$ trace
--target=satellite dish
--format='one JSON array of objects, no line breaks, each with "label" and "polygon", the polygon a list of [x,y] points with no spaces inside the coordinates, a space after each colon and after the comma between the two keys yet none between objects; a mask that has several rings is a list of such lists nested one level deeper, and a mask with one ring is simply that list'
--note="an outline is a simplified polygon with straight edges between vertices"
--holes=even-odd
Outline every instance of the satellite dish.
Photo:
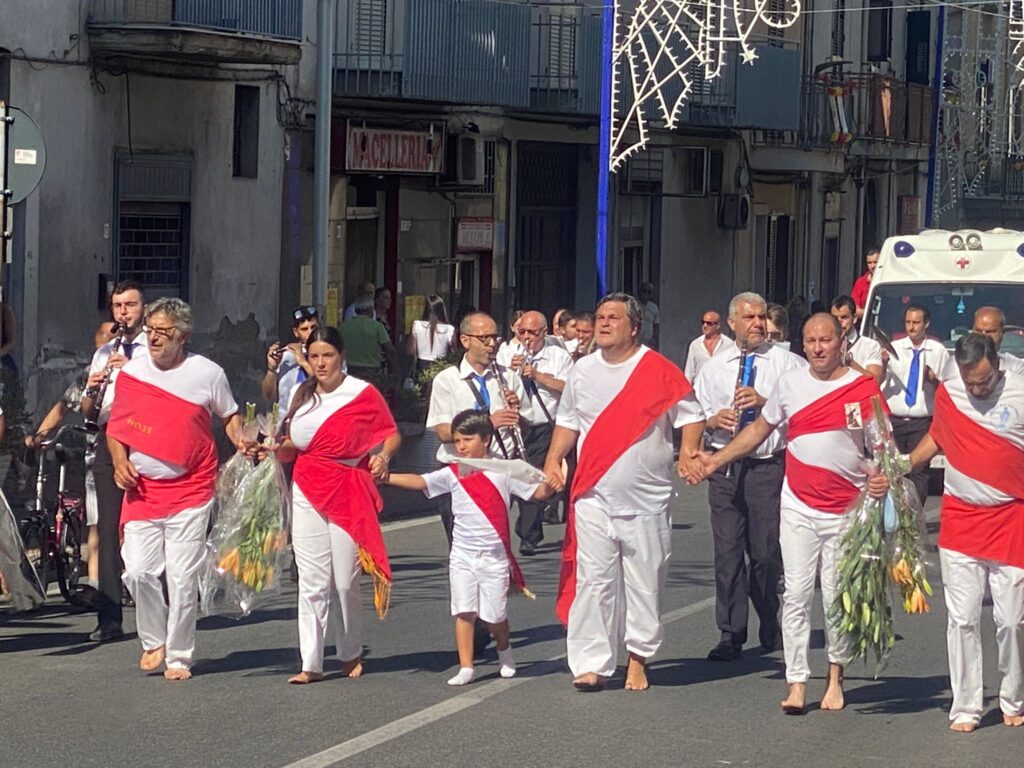
[{"label": "satellite dish", "polygon": [[8,148],[6,160],[7,178],[7,187],[12,193],[7,201],[8,205],[19,203],[32,193],[39,184],[45,167],[46,157],[45,145],[42,135],[33,119],[21,109],[8,106],[8,115],[14,121],[8,124]]}]

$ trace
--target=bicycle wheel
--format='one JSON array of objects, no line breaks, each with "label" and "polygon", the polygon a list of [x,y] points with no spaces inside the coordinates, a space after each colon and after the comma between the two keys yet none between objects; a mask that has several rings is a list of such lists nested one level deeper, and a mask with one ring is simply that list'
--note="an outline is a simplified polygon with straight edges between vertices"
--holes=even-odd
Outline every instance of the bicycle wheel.
[{"label": "bicycle wheel", "polygon": [[23,521],[19,527],[27,559],[34,569],[38,577],[44,593],[47,589],[51,578],[50,570],[51,566],[48,549],[48,525],[44,518],[34,516]]},{"label": "bicycle wheel", "polygon": [[56,571],[58,586],[63,598],[69,602],[86,567],[86,563],[82,556],[83,534],[83,519],[77,510],[64,512],[64,517],[56,565]]}]

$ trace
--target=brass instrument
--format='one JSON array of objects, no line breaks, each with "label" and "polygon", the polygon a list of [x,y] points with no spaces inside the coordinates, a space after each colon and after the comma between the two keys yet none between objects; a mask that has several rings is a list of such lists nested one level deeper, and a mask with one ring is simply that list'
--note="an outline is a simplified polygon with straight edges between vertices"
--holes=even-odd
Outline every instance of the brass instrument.
[{"label": "brass instrument", "polygon": [[[103,371],[104,377],[100,385],[88,387],[83,394],[91,399],[91,407],[89,415],[83,414],[85,425],[90,431],[97,432],[99,427],[96,420],[101,410],[104,397],[109,384],[114,367],[110,363],[108,357],[108,362]],[[126,324],[118,323],[115,337],[112,341],[110,357],[117,353],[122,346],[128,328]]]},{"label": "brass instrument", "polygon": [[[743,385],[743,378],[746,365],[747,353],[747,342],[741,342],[739,364],[735,387],[736,390]],[[732,429],[732,437],[735,437],[739,427],[740,411],[736,404],[734,396],[733,405],[733,410],[736,420],[736,424]],[[733,468],[734,464],[730,463],[726,468],[725,472],[725,476],[729,478],[733,477]]]},{"label": "brass instrument", "polygon": [[[511,455],[508,455],[502,439],[499,434],[499,443],[502,447],[502,451],[506,454],[506,458],[519,459],[526,457],[526,451],[521,429],[517,422],[516,426],[503,428],[512,443],[513,449]],[[512,408],[508,396],[509,389],[506,385],[500,368],[496,362],[492,360],[489,367],[499,386],[504,408],[511,410],[519,410]]]}]

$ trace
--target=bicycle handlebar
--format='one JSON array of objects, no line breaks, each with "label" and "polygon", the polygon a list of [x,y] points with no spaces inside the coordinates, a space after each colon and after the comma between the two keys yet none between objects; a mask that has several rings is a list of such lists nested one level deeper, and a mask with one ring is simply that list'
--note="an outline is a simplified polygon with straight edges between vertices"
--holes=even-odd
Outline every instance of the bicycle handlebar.
[{"label": "bicycle handlebar", "polygon": [[92,434],[91,430],[84,426],[72,424],[67,424],[59,427],[57,431],[49,438],[40,442],[37,450],[47,450],[53,447],[68,430],[85,434]]}]

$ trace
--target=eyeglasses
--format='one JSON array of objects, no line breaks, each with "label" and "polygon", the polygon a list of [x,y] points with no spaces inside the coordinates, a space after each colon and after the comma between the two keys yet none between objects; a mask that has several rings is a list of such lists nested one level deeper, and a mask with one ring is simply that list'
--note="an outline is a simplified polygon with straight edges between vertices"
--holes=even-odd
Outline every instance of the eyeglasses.
[{"label": "eyeglasses", "polygon": [[296,321],[300,321],[306,319],[316,318],[318,315],[318,311],[316,306],[305,306],[294,310],[293,317]]},{"label": "eyeglasses", "polygon": [[520,327],[516,330],[519,335],[524,335],[534,337],[539,337],[544,331],[541,329],[528,329]]},{"label": "eyeglasses", "polygon": [[502,338],[500,334],[462,334],[468,337],[477,339],[485,344],[492,342],[498,343]]},{"label": "eyeglasses", "polygon": [[702,320],[702,325],[707,326],[715,326],[720,325],[720,321],[712,321]]},{"label": "eyeglasses", "polygon": [[782,331],[768,331],[766,334],[766,338],[769,340],[778,341],[782,341]]},{"label": "eyeglasses", "polygon": [[173,326],[166,328],[162,328],[150,326],[147,326],[146,331],[147,335],[154,335],[161,338],[168,339],[172,339],[177,329],[177,328]]}]

